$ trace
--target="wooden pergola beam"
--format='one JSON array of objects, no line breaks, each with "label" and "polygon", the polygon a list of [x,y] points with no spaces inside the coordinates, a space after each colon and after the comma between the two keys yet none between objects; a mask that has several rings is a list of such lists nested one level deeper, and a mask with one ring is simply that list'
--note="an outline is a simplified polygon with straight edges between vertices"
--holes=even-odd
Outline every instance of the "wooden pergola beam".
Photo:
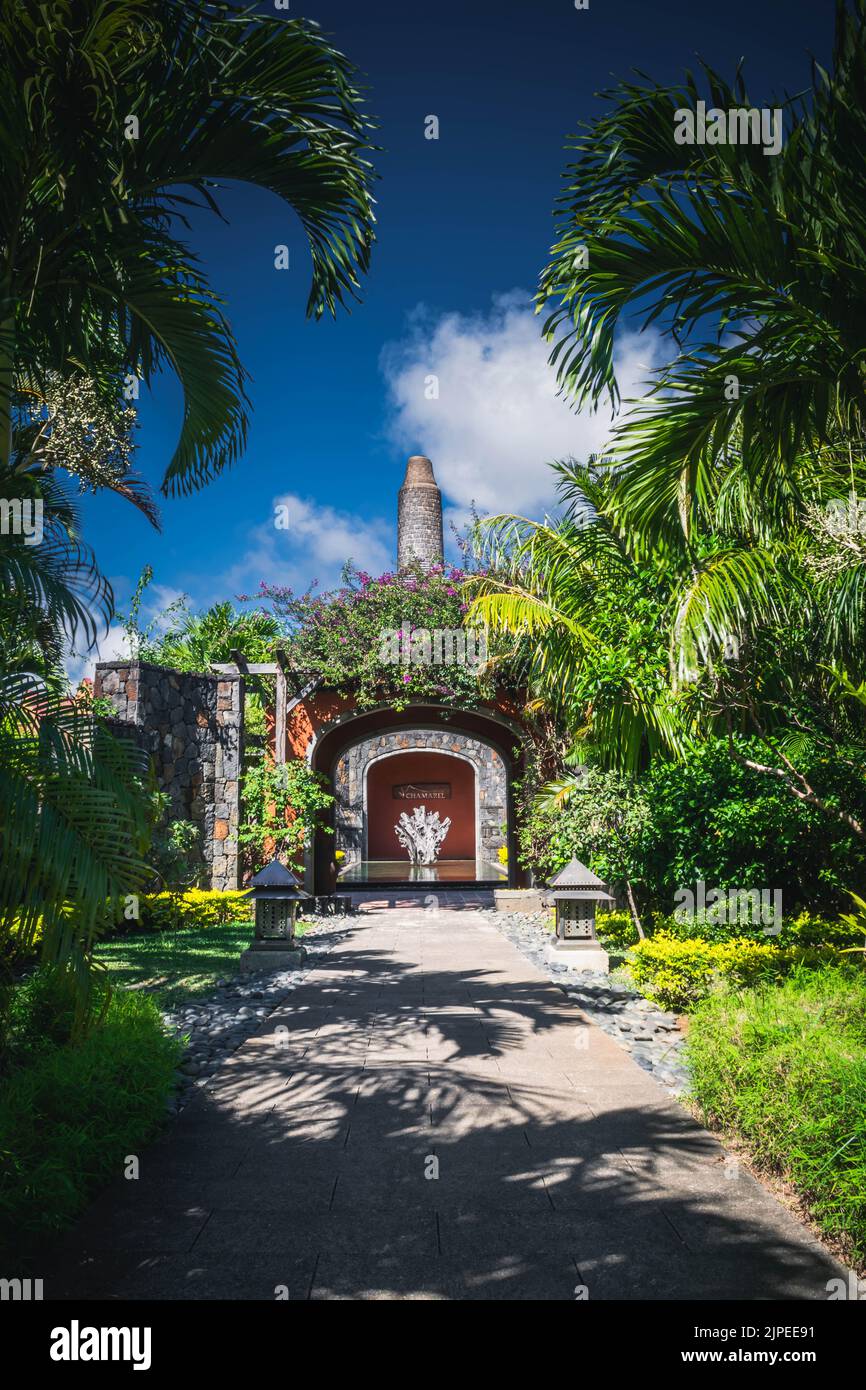
[{"label": "wooden pergola beam", "polygon": [[286,759],[287,725],[287,661],[286,654],[283,648],[276,648],[277,665],[275,699],[275,731],[274,756],[276,764],[284,764]]}]

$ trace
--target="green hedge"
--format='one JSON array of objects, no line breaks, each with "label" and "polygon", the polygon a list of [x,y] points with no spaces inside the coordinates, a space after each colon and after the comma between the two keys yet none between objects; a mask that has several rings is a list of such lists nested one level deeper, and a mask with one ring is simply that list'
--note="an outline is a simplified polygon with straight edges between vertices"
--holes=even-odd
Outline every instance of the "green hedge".
[{"label": "green hedge", "polygon": [[824,1231],[840,1239],[853,1263],[866,1257],[866,974],[854,965],[838,965],[817,970],[799,970],[778,985],[716,994],[700,1004],[691,1017],[687,1048],[693,1094],[708,1124],[744,1137],[757,1164],[795,1183]]},{"label": "green hedge", "polygon": [[[253,919],[254,909],[246,892],[240,890],[218,891],[193,889],[178,893],[165,892],[141,894],[127,904],[124,900],[106,903],[105,914],[98,933],[103,937],[119,932],[141,930],[158,931],[206,927],[231,922],[247,922]],[[32,939],[35,945],[41,941],[41,923]],[[15,929],[13,924],[12,937],[14,941]],[[72,913],[74,909],[71,905],[68,910]]]},{"label": "green hedge", "polygon": [[193,889],[179,894],[166,892],[141,895],[138,905],[139,914],[137,919],[126,920],[122,913],[114,917],[114,929],[139,928],[156,931],[206,927],[227,923],[242,923],[252,921],[255,908],[244,891],[216,891]]},{"label": "green hedge", "polygon": [[80,1045],[45,1046],[30,1065],[21,1066],[0,1082],[0,1250],[25,1252],[70,1224],[100,1187],[121,1173],[125,1155],[136,1153],[153,1137],[162,1120],[182,1047],[166,1033],[154,1001],[138,994],[113,995],[104,1017]]},{"label": "green hedge", "polygon": [[816,967],[839,959],[834,947],[790,946],[781,948],[773,940],[741,936],[725,941],[714,942],[701,938],[678,938],[666,932],[657,932],[630,949],[627,962],[631,978],[642,994],[665,1009],[687,1011],[707,997],[715,985],[723,982],[736,987],[780,979],[800,965]]}]

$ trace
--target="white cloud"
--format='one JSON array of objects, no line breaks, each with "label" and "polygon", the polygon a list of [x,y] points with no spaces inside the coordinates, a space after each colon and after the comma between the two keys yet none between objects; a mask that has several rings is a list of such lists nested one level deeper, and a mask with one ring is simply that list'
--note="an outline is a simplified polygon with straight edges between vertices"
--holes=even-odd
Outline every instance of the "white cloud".
[{"label": "white cloud", "polygon": [[[549,345],[541,338],[541,319],[528,308],[529,294],[517,291],[495,296],[489,313],[472,315],[448,313],[433,321],[421,306],[410,317],[408,337],[384,349],[381,362],[391,397],[392,412],[387,434],[401,450],[428,455],[433,460],[439,485],[456,506],[458,518],[474,500],[482,513],[505,510],[530,511],[549,505],[555,488],[547,463],[570,456],[582,462],[607,441],[612,421],[608,410],[574,412],[557,391],[555,373],[548,364]],[[614,358],[622,398],[640,395],[659,350],[659,334],[624,335]],[[425,388],[429,375],[438,377],[438,399],[426,399]]]},{"label": "white cloud", "polygon": [[[254,593],[262,580],[304,591],[313,580],[318,580],[320,591],[337,584],[344,564],[350,557],[357,567],[377,574],[394,566],[396,550],[395,523],[379,518],[370,520],[288,493],[273,498],[269,518],[251,530],[246,548],[234,565],[219,575],[219,597],[232,597],[242,592]],[[277,517],[288,519],[285,529],[277,526]]]},{"label": "white cloud", "polygon": [[[95,665],[99,662],[122,660],[130,656],[130,647],[125,628],[119,622],[112,622],[106,631],[101,632],[94,647],[84,654],[73,650],[68,651],[64,662],[67,675],[73,690],[84,677],[93,678]],[[151,627],[154,633],[164,630],[170,621],[169,608],[184,596],[182,590],[158,583],[149,585],[145,590],[139,617],[140,626],[146,629]],[[124,582],[112,581],[116,593],[123,588]],[[129,607],[121,601],[118,605],[122,612]]]}]

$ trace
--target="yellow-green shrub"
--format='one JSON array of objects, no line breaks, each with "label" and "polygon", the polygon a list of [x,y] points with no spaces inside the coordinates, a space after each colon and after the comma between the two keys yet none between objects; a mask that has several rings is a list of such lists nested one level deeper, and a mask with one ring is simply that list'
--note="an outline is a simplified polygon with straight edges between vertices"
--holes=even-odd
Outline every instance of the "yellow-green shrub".
[{"label": "yellow-green shrub", "polygon": [[790,952],[782,951],[773,944],[740,937],[724,942],[711,942],[701,938],[679,939],[665,932],[657,932],[650,938],[641,941],[628,952],[628,964],[633,981],[645,996],[667,1009],[686,1010],[706,996],[715,982],[722,979],[736,985],[749,985],[763,978],[772,978],[789,967]]},{"label": "yellow-green shrub", "polygon": [[115,915],[115,927],[138,927],[153,931],[212,926],[222,923],[250,921],[254,914],[254,908],[248,896],[242,891],[216,891],[191,889],[181,893],[162,892],[140,895],[137,919],[126,920],[122,911]]},{"label": "yellow-green shrub", "polygon": [[[105,915],[99,934],[103,936],[119,931],[142,929],[156,931],[207,927],[229,922],[246,922],[253,919],[254,909],[247,895],[240,890],[218,891],[192,889],[179,893],[160,892],[139,895],[137,901],[137,915],[128,917],[124,901],[106,904]],[[34,948],[41,944],[42,930],[41,921],[37,926],[33,942]],[[12,940],[14,945],[16,929],[13,923]]]},{"label": "yellow-green shrub", "polygon": [[623,910],[615,910],[596,914],[596,933],[608,949],[623,951],[638,941],[638,933],[630,912]]}]

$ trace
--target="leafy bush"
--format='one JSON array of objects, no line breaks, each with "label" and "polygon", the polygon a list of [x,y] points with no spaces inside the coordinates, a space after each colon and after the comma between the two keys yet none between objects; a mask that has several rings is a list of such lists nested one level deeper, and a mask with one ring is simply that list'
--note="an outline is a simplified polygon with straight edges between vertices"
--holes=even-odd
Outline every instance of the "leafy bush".
[{"label": "leafy bush", "polygon": [[[48,965],[41,967],[11,989],[9,1009],[5,1019],[2,1050],[0,1054],[0,1074],[5,1074],[22,1065],[26,1065],[47,1049],[66,1044],[72,1039],[76,1025],[76,1005],[74,984],[67,970]],[[85,1030],[100,1018],[107,1004],[109,991],[106,976],[94,970],[89,1002],[90,1016],[84,1023]]]},{"label": "leafy bush", "polygon": [[855,924],[851,918],[830,919],[805,911],[792,918],[782,918],[781,930],[767,929],[761,924],[735,922],[714,922],[704,913],[696,913],[693,920],[682,920],[674,914],[656,914],[652,923],[652,935],[662,934],[684,940],[699,938],[711,942],[720,943],[740,939],[769,942],[777,946],[832,946],[839,948],[862,946],[866,935],[862,924]]},{"label": "leafy bush", "polygon": [[688,1010],[708,995],[715,984],[722,981],[736,987],[779,978],[790,971],[795,965],[805,963],[819,964],[834,954],[832,948],[802,947],[781,948],[769,941],[740,936],[726,941],[712,942],[702,938],[679,939],[665,932],[656,932],[653,936],[640,942],[629,951],[628,963],[632,979],[642,993],[665,1009]]},{"label": "leafy bush", "polygon": [[[592,769],[564,808],[536,801],[537,784],[518,787],[518,837],[521,863],[545,882],[575,855],[617,890],[628,875],[643,914],[667,916],[673,909],[677,890],[704,881],[709,889],[766,888],[782,892],[783,910],[832,915],[849,903],[847,888],[866,879],[866,853],[863,842],[848,827],[794,797],[774,781],[744,766],[730,754],[726,740],[714,738],[688,751],[679,762],[658,759],[639,778]],[[842,758],[835,760],[806,751],[802,767],[827,801],[850,806],[866,817],[866,798],[862,782]],[[745,738],[737,742],[741,753],[761,753]],[[616,811],[623,817],[618,829],[613,822]]]},{"label": "leafy bush", "polygon": [[318,827],[333,835],[332,829],[323,823],[325,813],[334,801],[323,775],[315,771],[301,758],[280,764],[264,763],[253,764],[245,773],[242,784],[243,819],[237,834],[238,845],[243,846],[250,866],[257,871],[274,855],[285,855],[295,868],[300,868],[304,850]]},{"label": "leafy bush", "polygon": [[155,890],[162,885],[175,890],[192,886],[203,870],[200,846],[201,833],[199,827],[186,819],[170,819],[171,796],[154,788],[150,794],[152,822],[148,859],[155,872],[155,878],[147,885]]},{"label": "leafy bush", "polygon": [[139,916],[137,920],[129,921],[114,918],[115,927],[139,927],[151,931],[175,930],[207,927],[230,922],[244,923],[252,920],[254,913],[253,905],[246,893],[240,890],[220,891],[192,889],[179,894],[167,892],[142,895],[139,900]]},{"label": "leafy bush", "polygon": [[636,944],[639,939],[636,927],[629,912],[625,911],[615,911],[604,913],[598,913],[596,919],[596,932],[603,945],[609,950],[621,952]]},{"label": "leafy bush", "polygon": [[[19,1068],[0,1083],[0,1249],[23,1250],[69,1225],[98,1188],[121,1171],[122,1160],[148,1142],[159,1127],[180,1053],[180,1044],[167,1036],[155,1002],[136,993],[114,995],[103,1018],[80,1045],[47,1046],[31,1065]],[[42,1007],[34,996],[35,1014]]]},{"label": "leafy bush", "polygon": [[573,794],[567,804],[554,806],[549,799],[538,800],[540,785],[536,768],[532,768],[528,775],[516,784],[517,834],[521,865],[533,870],[537,879],[546,883],[575,856],[587,864],[606,882],[617,886],[626,874],[633,880],[641,877],[641,858],[636,852],[648,810],[636,780],[617,773],[591,768],[586,770],[579,793]]},{"label": "leafy bush", "polygon": [[852,1261],[866,1259],[866,984],[862,969],[838,965],[810,971],[796,971],[779,985],[715,994],[700,1004],[691,1017],[687,1046],[693,1096],[703,1111],[706,1123],[744,1137],[758,1165],[795,1183],[826,1233],[842,1240]]},{"label": "leafy bush", "polygon": [[434,566],[429,570],[419,564],[375,577],[348,566],[344,571],[342,588],[320,595],[308,593],[297,597],[290,589],[262,584],[255,601],[269,600],[288,636],[287,649],[292,665],[299,671],[320,673],[329,687],[344,693],[352,693],[361,709],[387,702],[399,711],[418,698],[431,700],[470,709],[482,698],[495,694],[490,678],[468,661],[437,665],[421,659],[406,664],[383,659],[384,634],[405,633],[407,643],[415,630],[462,630],[468,605],[465,599],[465,572],[449,566]]},{"label": "leafy bush", "polygon": [[[240,890],[218,891],[214,890],[190,889],[183,892],[142,893],[134,897],[128,909],[125,901],[107,903],[103,912],[99,935],[104,936],[119,932],[134,930],[162,931],[211,926],[227,922],[247,922],[253,919],[254,909],[246,893]],[[41,939],[41,924],[37,924],[33,944],[38,944]],[[137,915],[127,917],[125,912],[133,910],[137,903]]]},{"label": "leafy bush", "polygon": [[[839,909],[847,900],[846,886],[863,878],[866,862],[863,843],[850,829],[808,804],[797,800],[772,780],[745,767],[730,754],[725,740],[717,739],[692,750],[680,763],[657,761],[641,784],[651,812],[640,843],[641,873],[654,910],[670,911],[677,887],[694,886],[700,878],[717,889],[764,887],[781,891],[784,911],[806,908],[816,912]],[[844,760],[837,763],[808,750],[802,754],[802,769],[829,801],[843,801],[864,811],[862,785]],[[761,755],[746,739],[737,742],[741,752]]]}]

